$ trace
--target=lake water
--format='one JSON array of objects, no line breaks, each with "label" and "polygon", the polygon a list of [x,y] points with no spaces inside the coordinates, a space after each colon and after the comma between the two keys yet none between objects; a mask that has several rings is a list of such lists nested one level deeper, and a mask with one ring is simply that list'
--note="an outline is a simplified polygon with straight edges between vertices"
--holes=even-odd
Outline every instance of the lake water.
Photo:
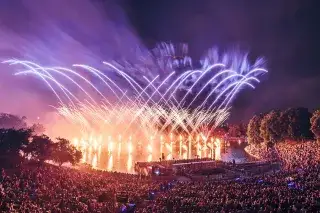
[{"label": "lake water", "polygon": [[229,161],[229,162],[233,160],[233,158],[236,162],[237,163],[242,163],[250,161],[250,159],[252,159],[252,157],[250,157],[250,155],[245,152],[244,147],[229,147],[226,149],[226,153],[221,153],[221,157],[222,161]]}]

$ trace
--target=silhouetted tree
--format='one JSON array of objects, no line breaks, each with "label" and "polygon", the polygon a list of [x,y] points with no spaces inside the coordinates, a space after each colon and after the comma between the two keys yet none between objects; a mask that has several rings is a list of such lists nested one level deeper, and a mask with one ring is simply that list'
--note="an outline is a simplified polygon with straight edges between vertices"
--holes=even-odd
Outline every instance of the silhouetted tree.
[{"label": "silhouetted tree", "polygon": [[261,122],[264,116],[264,114],[254,115],[253,117],[249,122],[247,130],[247,135],[249,144],[259,144],[263,142],[263,138],[260,135],[260,128]]},{"label": "silhouetted tree", "polygon": [[246,136],[247,129],[247,125],[243,123],[242,122],[239,126],[241,134],[241,136]]},{"label": "silhouetted tree", "polygon": [[240,130],[238,125],[229,125],[229,129],[228,134],[230,137],[239,137],[240,133]]},{"label": "silhouetted tree", "polygon": [[283,129],[284,134],[284,138],[295,140],[308,139],[312,138],[312,133],[310,129],[311,125],[310,122],[311,114],[308,110],[307,108],[290,108],[286,110],[282,113],[281,120],[281,125]]},{"label": "silhouetted tree", "polygon": [[311,130],[315,136],[318,141],[320,138],[320,110],[316,110],[313,114],[310,120],[311,126]]},{"label": "silhouetted tree", "polygon": [[28,129],[18,129],[20,130],[12,129],[0,129],[0,154],[4,155],[9,154],[14,157],[19,155],[21,150],[26,146],[27,146],[32,135],[32,130]]},{"label": "silhouetted tree", "polygon": [[15,167],[21,163],[22,159],[21,151],[28,145],[30,137],[32,136],[32,131],[28,129],[18,129],[20,130],[12,129],[0,129],[0,162],[1,166],[8,167]]},{"label": "silhouetted tree", "polygon": [[279,141],[282,140],[282,136],[281,117],[281,113],[282,112],[273,110],[274,111],[272,111],[265,115],[261,122],[260,129],[260,135],[266,143],[271,143],[271,144]]},{"label": "silhouetted tree", "polygon": [[0,128],[3,129],[25,129],[27,128],[26,117],[20,117],[15,115],[4,113],[0,113]]},{"label": "silhouetted tree", "polygon": [[34,124],[29,128],[32,129],[35,134],[39,135],[44,134],[45,130],[45,127],[41,124],[38,123]]},{"label": "silhouetted tree", "polygon": [[235,124],[233,125],[229,125],[228,135],[232,137],[241,137],[246,135],[246,129],[245,125],[241,124]]},{"label": "silhouetted tree", "polygon": [[57,143],[56,141],[53,155],[53,160],[61,166],[63,164],[68,162],[74,165],[80,162],[82,155],[81,151],[77,150],[70,142],[69,140],[62,138],[57,138]]},{"label": "silhouetted tree", "polygon": [[39,135],[41,136],[36,135],[34,136],[33,136],[32,140],[24,150],[24,152],[27,156],[28,155],[30,154],[32,158],[40,162],[41,163],[45,162],[44,161],[52,159],[53,152],[55,148],[55,144],[53,142],[48,136],[44,135]]},{"label": "silhouetted tree", "polygon": [[82,157],[83,156],[81,151],[77,150],[74,146],[71,146],[71,152],[73,157],[71,161],[69,162],[73,165],[76,165],[77,164],[81,161]]}]

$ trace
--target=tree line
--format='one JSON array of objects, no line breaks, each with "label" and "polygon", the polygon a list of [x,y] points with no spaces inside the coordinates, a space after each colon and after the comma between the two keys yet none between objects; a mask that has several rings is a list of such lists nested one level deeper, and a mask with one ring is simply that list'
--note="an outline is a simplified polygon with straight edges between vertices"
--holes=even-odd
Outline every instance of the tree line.
[{"label": "tree line", "polygon": [[320,110],[315,111],[313,114],[309,112],[307,108],[297,107],[299,108],[289,108],[283,111],[277,110],[273,110],[267,113],[263,113],[253,116],[249,122],[247,130],[247,135],[249,144],[256,144],[265,143],[272,146],[275,143],[287,140],[302,141],[300,140],[320,139]]},{"label": "tree line", "polygon": [[24,160],[30,160],[38,162],[41,164],[48,160],[50,160],[60,165],[67,163],[75,164],[81,161],[82,155],[81,151],[77,150],[67,139],[62,138],[58,138],[54,141],[44,134],[45,128],[40,124],[35,124],[31,126],[27,125],[25,117],[21,117],[5,113],[0,113],[0,157],[2,166],[16,166]]}]

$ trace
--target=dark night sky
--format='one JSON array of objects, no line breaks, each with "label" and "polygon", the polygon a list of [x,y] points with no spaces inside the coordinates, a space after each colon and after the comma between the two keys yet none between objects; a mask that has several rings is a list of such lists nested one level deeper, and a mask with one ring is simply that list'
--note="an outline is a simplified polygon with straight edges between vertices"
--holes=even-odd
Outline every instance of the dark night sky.
[{"label": "dark night sky", "polygon": [[221,48],[231,47],[235,45],[248,49],[252,53],[252,57],[258,55],[265,56],[268,62],[269,74],[255,90],[246,90],[240,93],[233,106],[231,121],[236,122],[249,119],[253,114],[276,108],[280,109],[295,106],[304,106],[312,110],[320,106],[320,72],[319,68],[320,20],[320,1],[302,0],[217,0],[163,0],[159,1],[141,0],[126,0],[123,4],[131,22],[145,43],[151,45],[155,42],[160,41],[186,42],[190,45],[191,51],[197,56],[211,46],[216,45]]},{"label": "dark night sky", "polygon": [[[216,46],[223,50],[235,46],[239,46],[250,51],[252,58],[263,56],[267,59],[269,74],[263,77],[261,83],[253,90],[247,89],[242,91],[234,102],[230,120],[234,122],[247,121],[254,114],[276,108],[282,109],[289,107],[301,106],[308,107],[310,111],[320,107],[320,75],[319,68],[320,57],[319,53],[320,45],[320,0],[314,0],[134,0],[0,0],[0,57],[21,57],[47,64],[53,64],[60,63],[64,65],[81,62],[94,66],[103,59],[121,56],[130,57],[129,49],[140,43],[140,39],[149,47],[160,41],[185,42],[190,45],[190,51],[195,58],[201,56],[209,47]],[[25,113],[25,107],[17,104],[17,100],[38,95],[38,104],[35,104],[35,98],[28,100],[35,106],[43,102],[46,107],[52,98],[38,81],[24,78],[17,83],[17,78],[10,77],[12,70],[2,66],[0,76],[0,98],[8,100],[0,105],[0,110],[11,110],[13,105],[9,101],[14,96],[13,104],[18,107],[15,111]],[[114,6],[110,1],[120,3],[120,7]],[[36,115],[39,110],[34,110]]]}]

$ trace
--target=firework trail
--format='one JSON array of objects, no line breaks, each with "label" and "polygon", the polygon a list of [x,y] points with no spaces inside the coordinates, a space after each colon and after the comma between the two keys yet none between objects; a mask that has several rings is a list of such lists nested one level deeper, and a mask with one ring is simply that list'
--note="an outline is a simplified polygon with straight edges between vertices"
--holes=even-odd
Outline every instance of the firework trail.
[{"label": "firework trail", "polygon": [[248,54],[237,51],[221,54],[214,48],[208,51],[207,55],[201,60],[201,67],[193,68],[192,60],[188,55],[188,45],[177,45],[162,43],[150,52],[141,54],[142,50],[137,50],[141,57],[137,56],[141,62],[133,64],[128,61],[103,61],[103,69],[98,69],[85,64],[74,64],[71,68],[57,67],[47,67],[28,61],[13,59],[2,62],[4,63],[18,66],[22,69],[18,71],[14,75],[34,75],[43,81],[52,91],[58,101],[57,111],[73,125],[79,126],[83,132],[88,134],[92,133],[96,135],[119,136],[129,138],[136,137],[143,141],[150,141],[150,136],[174,134],[189,137],[201,134],[204,138],[208,138],[213,130],[224,122],[228,118],[232,101],[243,87],[255,88],[254,84],[259,82],[258,76],[268,72],[264,67],[264,61],[261,57],[252,64],[249,63]]},{"label": "firework trail", "polygon": [[[102,121],[122,125],[126,121],[125,117],[134,117],[127,124],[127,130],[137,123],[143,128],[161,126],[160,131],[164,131],[168,126],[173,131],[181,129],[188,133],[193,132],[198,132],[197,128],[209,124],[214,127],[218,126],[228,117],[230,105],[237,93],[245,86],[255,88],[253,84],[259,82],[257,76],[267,72],[263,67],[265,61],[261,58],[257,59],[253,65],[249,64],[248,54],[237,51],[220,55],[217,49],[213,48],[209,50],[207,54],[201,61],[201,67],[197,69],[192,69],[192,61],[188,54],[188,45],[174,45],[170,43],[160,43],[156,48],[149,52],[148,57],[141,55],[141,63],[134,66],[127,62],[122,63],[113,61],[109,62],[103,62],[105,69],[99,70],[84,64],[75,64],[72,69],[60,67],[44,67],[33,62],[13,59],[2,62],[12,65],[21,65],[26,69],[15,73],[16,75],[29,74],[36,75],[45,82],[55,95],[59,103],[58,112],[74,122],[77,121],[85,129],[92,131],[94,124]],[[89,75],[96,77],[94,81],[84,76]],[[117,75],[117,79],[112,79],[111,72]],[[137,78],[137,73],[144,74],[142,78]],[[119,119],[111,119],[112,115]],[[129,95],[127,90],[132,90]],[[156,72],[159,75],[153,76]],[[127,84],[127,88],[122,87]],[[77,88],[75,93],[73,88]]]}]

